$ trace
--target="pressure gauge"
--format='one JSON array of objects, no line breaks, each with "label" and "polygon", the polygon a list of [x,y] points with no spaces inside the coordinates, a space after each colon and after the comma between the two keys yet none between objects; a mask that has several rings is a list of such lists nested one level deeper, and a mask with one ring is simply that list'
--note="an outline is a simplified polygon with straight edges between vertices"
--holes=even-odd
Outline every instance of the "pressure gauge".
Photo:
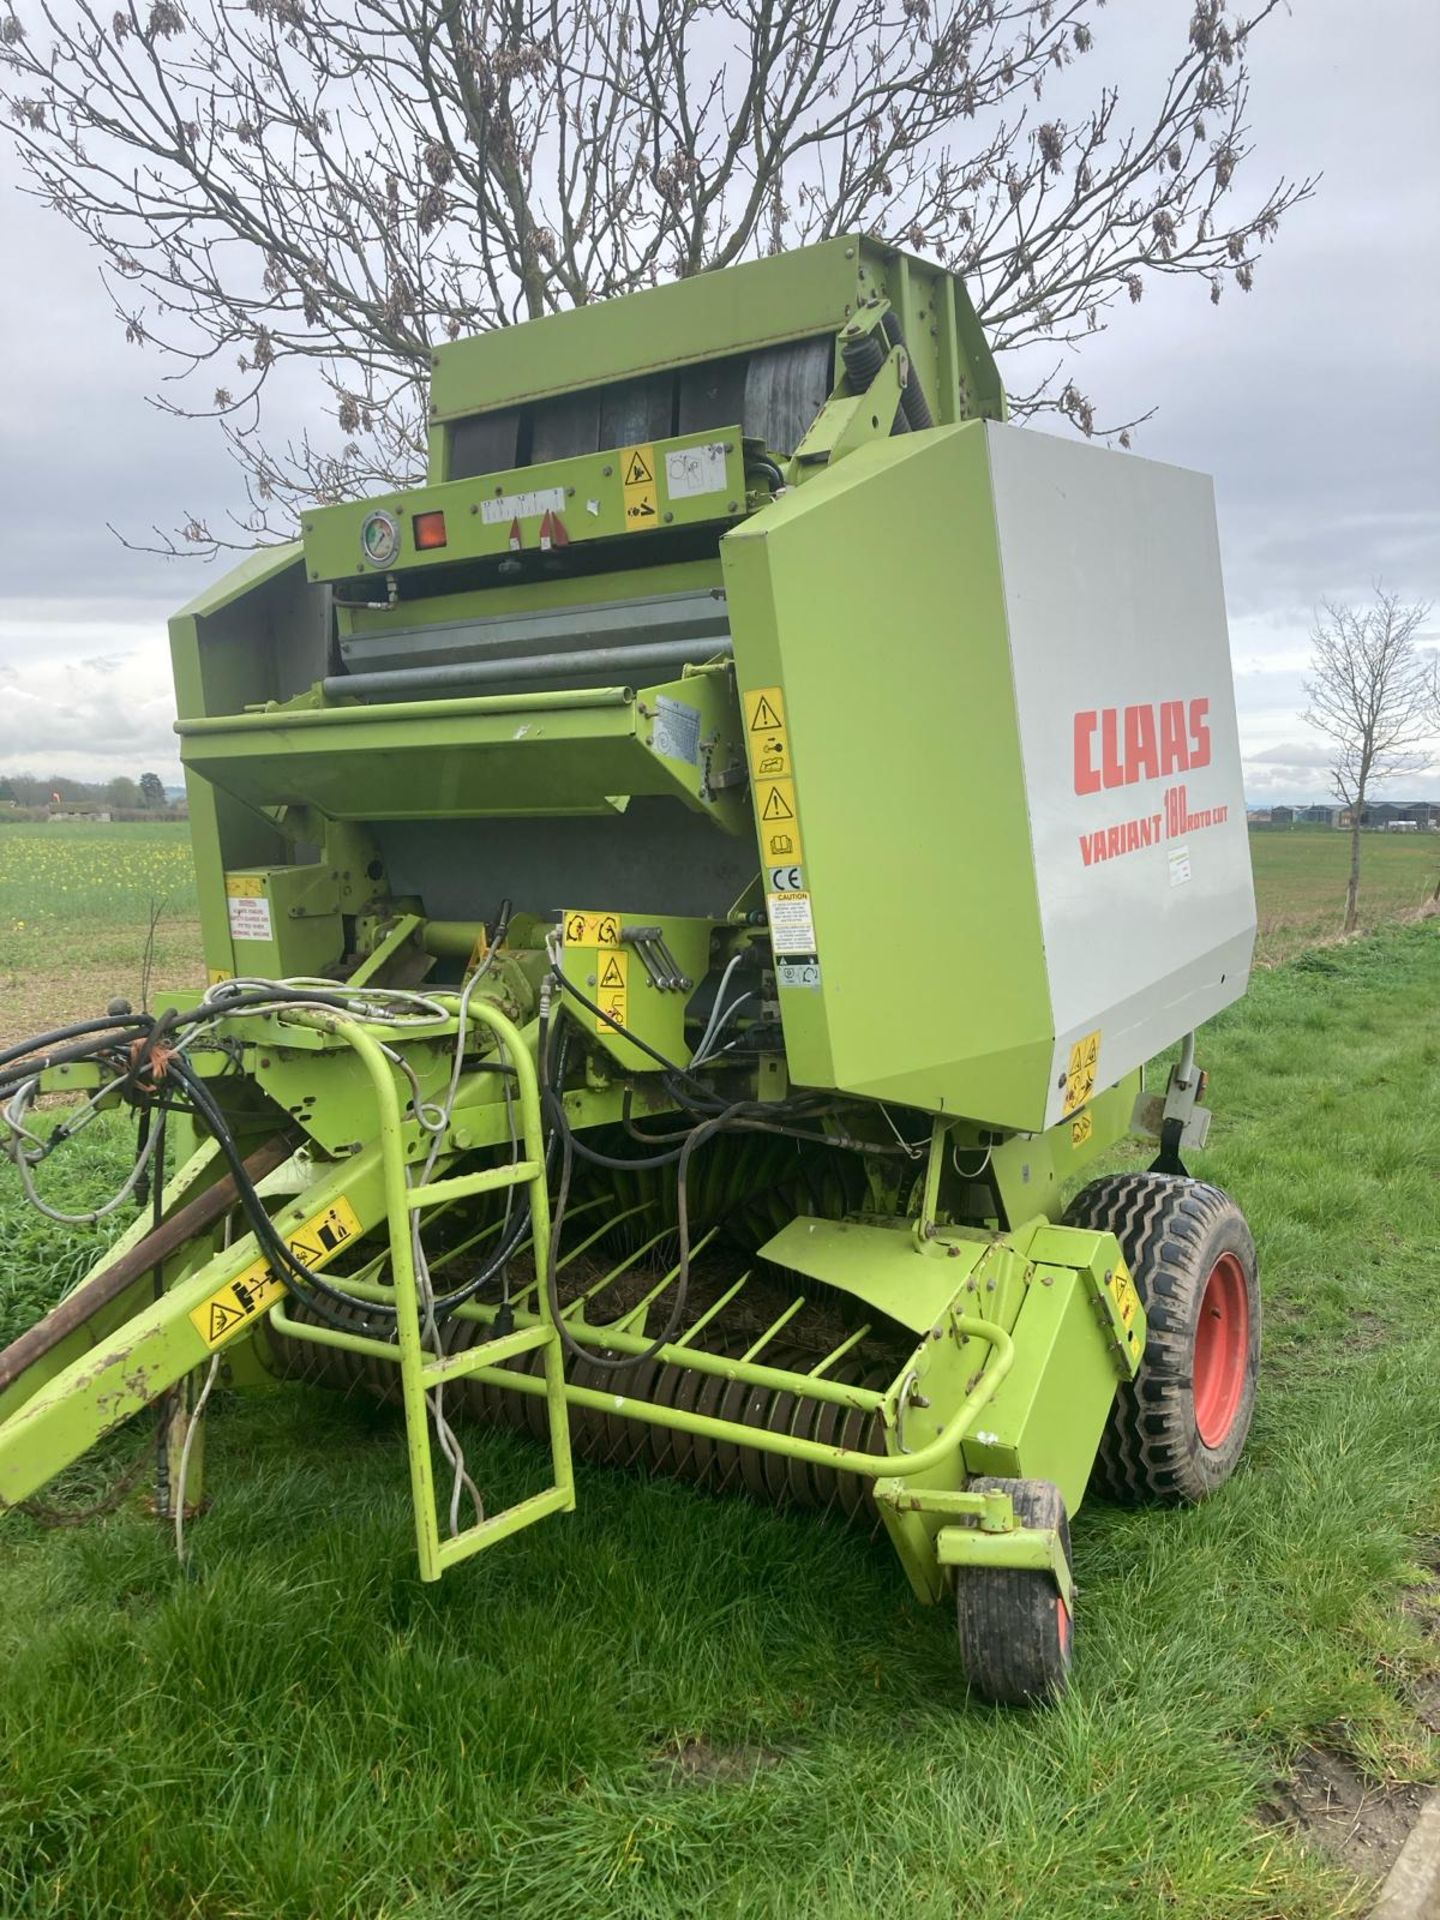
[{"label": "pressure gauge", "polygon": [[396,559],[400,550],[401,534],[400,522],[396,516],[386,511],[377,509],[368,514],[362,524],[360,537],[363,559],[377,567],[389,567]]}]

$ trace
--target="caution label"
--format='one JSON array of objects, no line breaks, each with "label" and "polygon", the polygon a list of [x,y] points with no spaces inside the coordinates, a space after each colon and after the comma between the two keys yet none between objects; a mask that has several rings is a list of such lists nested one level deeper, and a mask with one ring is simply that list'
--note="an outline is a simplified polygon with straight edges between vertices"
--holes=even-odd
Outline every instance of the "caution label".
[{"label": "caution label", "polygon": [[628,981],[629,953],[622,951],[603,952],[597,978],[597,1003],[602,1012],[596,1016],[596,1029],[602,1033],[612,1031],[612,1022],[628,1026]]},{"label": "caution label", "polygon": [[561,918],[566,946],[618,947],[620,943],[621,918],[613,912],[588,912],[576,910],[566,910]]},{"label": "caution label", "polygon": [[1093,1114],[1087,1110],[1075,1116],[1071,1123],[1072,1148],[1078,1148],[1088,1143],[1093,1134]]},{"label": "caution label", "polygon": [[777,955],[813,955],[816,951],[816,936],[809,892],[771,892],[766,895],[773,951]]},{"label": "caution label", "polygon": [[1140,1305],[1138,1293],[1127,1267],[1122,1259],[1117,1262],[1109,1277],[1110,1289],[1122,1322],[1127,1331],[1133,1326]]},{"label": "caution label", "polygon": [[747,741],[752,777],[756,781],[766,778],[786,778],[792,773],[783,691],[776,686],[754,690],[744,695]]},{"label": "caution label", "polygon": [[225,889],[227,896],[233,899],[246,898],[262,898],[266,892],[262,876],[242,873],[230,873],[225,876]]},{"label": "caution label", "polygon": [[243,940],[270,941],[274,935],[270,901],[266,898],[247,895],[229,897],[227,901],[228,921],[232,939]]},{"label": "caution label", "polygon": [[[261,1257],[191,1312],[190,1319],[207,1346],[214,1348],[224,1345],[284,1297],[288,1286],[276,1277],[270,1263]],[[359,1237],[362,1225],[348,1199],[342,1197],[286,1236],[287,1247],[305,1266],[313,1268],[325,1264],[349,1242]]]},{"label": "caution label", "polygon": [[1062,1114],[1067,1115],[1086,1104],[1092,1096],[1096,1086],[1101,1043],[1101,1030],[1096,1030],[1072,1045],[1066,1075]]},{"label": "caution label", "polygon": [[798,862],[802,857],[794,780],[789,778],[758,780],[754,785],[755,801],[760,833],[762,861],[767,866]]},{"label": "caution label", "polygon": [[627,532],[657,525],[659,516],[656,480],[656,461],[653,443],[643,443],[624,450],[621,456],[621,468],[625,525]]}]

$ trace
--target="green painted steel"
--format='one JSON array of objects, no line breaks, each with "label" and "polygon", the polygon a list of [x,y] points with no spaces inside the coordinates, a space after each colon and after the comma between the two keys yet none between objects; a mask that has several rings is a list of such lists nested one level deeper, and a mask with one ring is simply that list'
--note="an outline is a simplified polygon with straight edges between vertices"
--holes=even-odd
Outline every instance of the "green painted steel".
[{"label": "green painted steel", "polygon": [[[598,303],[437,348],[433,360],[432,415],[438,423],[637,376],[837,332],[863,302],[877,297],[893,302],[942,422],[972,414],[1003,418],[1004,396],[991,354],[960,281],[946,272],[866,237],[850,234],[795,252],[668,284],[618,301]],[[444,477],[432,451],[432,478]]]},{"label": "green painted steel", "polygon": [[[288,1130],[302,1150],[274,1220],[289,1235],[336,1208],[348,1224],[329,1277],[351,1301],[394,1311],[394,1340],[302,1313],[249,1235],[206,1234],[136,1284],[0,1395],[0,1505],[24,1500],[81,1452],[221,1353],[233,1378],[270,1368],[281,1340],[354,1357],[399,1389],[422,1578],[576,1503],[570,1420],[599,1413],[873,1482],[875,1506],[916,1594],[938,1600],[958,1565],[1031,1569],[1072,1590],[1058,1536],[1020,1525],[1006,1495],[966,1491],[975,1475],[1052,1480],[1075,1513],[1119,1382],[1134,1374],[1146,1328],[1114,1237],[1054,1225],[1076,1173],[1128,1134],[1140,1075],[1103,1080],[1057,1127],[1044,1125],[1055,1044],[984,422],[1004,419],[1004,396],[969,302],[954,276],[867,239],[847,238],[436,350],[429,482],[415,489],[306,513],[303,542],[249,559],[170,623],[205,955],[211,977],[324,978],[376,997],[371,1015],[318,1008],[214,1017],[215,1054],[195,1056],[240,1141]],[[621,383],[660,380],[677,430],[681,371],[814,339],[826,343],[833,387],[793,446],[770,448],[740,422],[527,464],[527,408]],[[547,1490],[446,1537],[437,1510],[429,1397],[466,1382],[545,1400],[553,1479]],[[737,1113],[754,1128],[713,1176],[701,1147],[684,1203],[696,1261],[722,1262],[729,1228],[738,1277],[661,1345],[680,1204],[663,1148],[701,1120],[717,1141]],[[498,1244],[505,1196],[530,1208],[507,1306],[469,1299],[453,1315],[474,1343],[448,1352],[426,1317],[427,1274],[458,1273]],[[672,667],[586,671],[586,635],[624,625],[629,607],[692,597],[709,615]],[[712,1401],[576,1382],[566,1344],[746,1388]],[[581,1288],[556,1324],[549,1299],[552,1172],[565,1128],[592,1184],[571,1198],[557,1270]],[[453,477],[456,436],[479,418],[514,413],[513,453],[494,472]],[[223,1170],[208,1144],[166,1186],[167,1218]],[[879,1451],[809,1438],[799,1408],[869,1427]],[[449,649],[486,679],[448,695],[421,677]],[[346,648],[386,660],[379,698],[345,686]],[[378,996],[403,989],[432,996],[425,1017],[386,1026]],[[788,1344],[816,1303],[833,1318],[811,1367]],[[792,1408],[788,1428],[717,1415],[770,1397]],[[918,379],[937,424],[892,430]],[[377,511],[393,519],[394,551],[377,559],[363,532]],[[854,1376],[877,1333],[889,1378]],[[417,546],[417,520],[439,513],[445,545]],[[468,981],[468,1046],[456,1062],[460,991]],[[870,345],[868,385],[846,354]],[[261,1304],[225,1307],[239,1281]]]},{"label": "green painted steel", "polygon": [[[787,1053],[796,1080],[1038,1132],[1053,1037],[984,439],[977,425],[872,442],[755,517],[721,545],[742,692],[782,687],[790,735],[799,845],[814,914],[820,986],[782,994]],[[907,938],[888,943],[877,981],[877,928],[908,928]],[[967,860],[967,838],[980,818],[986,833]],[[903,665],[888,639],[905,632]]]},{"label": "green painted steel", "polygon": [[[746,478],[739,426],[729,426],[697,434],[670,436],[647,443],[654,463],[654,498],[643,500],[643,514],[627,505],[626,467],[613,450],[486,475],[483,491],[472,479],[451,481],[406,494],[313,510],[303,520],[308,577],[313,581],[344,581],[389,571],[394,562],[379,565],[366,557],[361,528],[377,509],[393,513],[399,533],[398,563],[422,571],[454,566],[459,561],[496,558],[510,553],[518,509],[527,494],[552,494],[565,545],[579,546],[659,531],[735,521],[746,509]],[[671,494],[666,481],[667,455],[717,443],[723,448],[724,486],[699,496]],[[444,515],[444,545],[420,547],[416,521],[437,514]]]}]

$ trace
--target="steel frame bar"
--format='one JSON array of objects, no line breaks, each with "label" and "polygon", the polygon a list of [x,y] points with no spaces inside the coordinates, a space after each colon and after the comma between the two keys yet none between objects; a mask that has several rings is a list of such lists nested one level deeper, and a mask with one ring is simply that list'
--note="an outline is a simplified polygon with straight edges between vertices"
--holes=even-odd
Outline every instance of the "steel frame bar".
[{"label": "steel frame bar", "polygon": [[[525,1375],[546,1398],[554,1485],[544,1493],[442,1541],[439,1534],[426,1393],[431,1386],[462,1371],[433,1373],[434,1363],[424,1350],[411,1214],[435,1191],[454,1198],[458,1187],[470,1193],[477,1177],[412,1186],[405,1160],[404,1127],[395,1079],[381,1044],[359,1023],[324,1012],[315,1014],[314,1023],[351,1046],[369,1076],[376,1103],[382,1179],[396,1314],[398,1353],[374,1341],[392,1361],[398,1356],[421,1579],[434,1582],[450,1566],[550,1512],[573,1508],[575,1499],[560,1339],[542,1288],[537,1319],[544,1365],[542,1376]],[[475,999],[470,1016],[489,1027],[515,1067],[525,1159],[485,1173],[484,1186],[529,1185],[532,1237],[537,1272],[542,1272],[549,1253],[550,1224],[538,1082],[534,1062],[515,1025],[487,1000]],[[470,1350],[464,1371],[480,1373],[481,1350]],[[516,1351],[508,1337],[495,1342],[495,1348]],[[338,1333],[341,1344],[357,1337]]]},{"label": "steel frame bar", "polygon": [[[935,1440],[909,1454],[876,1455],[826,1446],[734,1422],[681,1412],[627,1395],[620,1406],[613,1391],[596,1393],[566,1381],[563,1394],[569,1403],[669,1427],[873,1477],[900,1472],[908,1479],[945,1461],[998,1388],[1014,1361],[1014,1347],[1008,1333],[995,1322],[956,1313],[951,1320],[957,1337],[984,1339],[992,1354],[980,1378]],[[887,1417],[892,1394],[674,1344],[663,1345],[653,1356],[659,1363],[676,1366]],[[640,1337],[566,1320],[572,1337],[595,1347],[640,1354],[648,1351],[651,1344]],[[495,1386],[532,1394],[545,1391],[538,1377],[491,1366],[476,1366],[473,1376]],[[493,1325],[496,1309],[469,1302],[456,1309],[456,1317]],[[390,1300],[392,1288],[346,1282],[347,1289],[362,1297]]]},{"label": "steel frame bar", "polygon": [[[565,1384],[566,1402],[601,1412],[685,1432],[874,1479],[894,1475],[898,1468],[908,1475],[920,1475],[949,1461],[972,1424],[992,1397],[1013,1359],[1013,1345],[999,1325],[967,1316],[955,1316],[957,1333],[990,1341],[994,1351],[991,1364],[935,1440],[909,1456],[868,1454],[852,1449],[834,1447],[734,1421],[687,1413],[661,1404],[627,1397],[618,1406],[615,1392]],[[538,1395],[545,1391],[545,1383],[536,1376],[485,1365],[476,1367],[473,1377],[497,1387]],[[710,1355],[713,1365],[699,1370],[721,1373],[740,1380],[751,1377],[750,1370]],[[810,1376],[800,1375],[789,1378],[805,1383]],[[687,1359],[692,1365],[700,1356],[692,1352]]]}]

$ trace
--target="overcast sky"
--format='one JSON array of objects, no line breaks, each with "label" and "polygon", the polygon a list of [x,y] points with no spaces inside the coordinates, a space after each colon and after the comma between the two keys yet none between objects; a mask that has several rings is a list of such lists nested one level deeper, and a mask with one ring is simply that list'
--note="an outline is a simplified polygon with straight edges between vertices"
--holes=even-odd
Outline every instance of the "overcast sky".
[{"label": "overcast sky", "polygon": [[[1137,452],[1209,471],[1216,479],[1248,793],[1253,800],[1324,797],[1324,750],[1299,719],[1312,611],[1322,596],[1362,600],[1376,578],[1408,599],[1438,603],[1426,639],[1440,645],[1440,172],[1440,7],[1435,0],[1294,0],[1291,16],[1271,23],[1254,46],[1248,196],[1280,174],[1324,173],[1317,199],[1292,214],[1247,297],[1234,290],[1214,309],[1201,282],[1154,289],[1078,362],[1077,377],[1111,419],[1153,404],[1160,413],[1136,438]],[[0,561],[0,770],[101,776],[150,768],[178,782],[163,623],[215,570],[127,552],[106,523],[138,540],[195,512],[217,521],[240,497],[212,428],[164,419],[143,397],[161,369],[122,339],[83,243],[57,218],[15,192],[19,170],[7,146],[0,154],[0,224],[5,264],[0,303]],[[1098,18],[1086,78],[1136,79],[1184,23],[1191,0],[1114,0]],[[1440,796],[1440,768],[1394,791]]]}]

